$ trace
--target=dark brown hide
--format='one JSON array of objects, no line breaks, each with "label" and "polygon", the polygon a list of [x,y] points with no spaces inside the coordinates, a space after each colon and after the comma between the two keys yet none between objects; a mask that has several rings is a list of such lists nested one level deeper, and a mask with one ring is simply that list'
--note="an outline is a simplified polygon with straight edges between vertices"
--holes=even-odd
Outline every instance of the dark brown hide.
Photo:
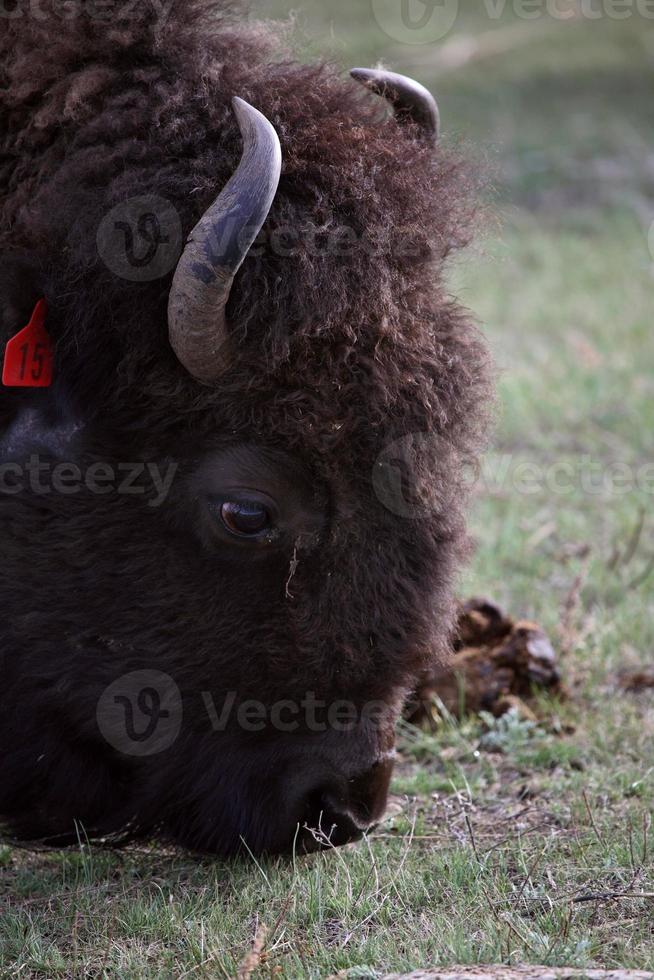
[{"label": "dark brown hide", "polygon": [[[0,252],[3,258],[3,341],[14,331],[15,281],[26,282],[22,313],[44,292],[56,349],[56,384],[47,391],[1,390],[2,459],[23,466],[35,452],[41,465],[71,460],[85,474],[93,464],[177,466],[172,487],[157,507],[147,468],[128,490],[51,492],[34,475],[0,493],[0,812],[16,833],[58,840],[74,837],[76,820],[91,834],[160,832],[195,847],[233,854],[244,838],[254,852],[292,847],[298,824],[336,826],[335,843],[353,837],[383,812],[395,717],[422,670],[447,652],[453,612],[452,577],[466,550],[463,467],[478,452],[490,395],[486,349],[467,313],[447,294],[443,260],[468,239],[474,216],[465,169],[443,142],[435,150],[410,123],[395,121],[384,102],[332,66],[294,63],[274,29],[245,23],[226,3],[176,1],[165,17],[146,1],[116,5],[106,20],[92,4],[43,3],[38,18],[27,13],[6,20],[0,38]],[[238,165],[242,143],[230,100],[236,94],[264,113],[279,134],[283,157],[282,181],[263,233],[237,275],[226,312],[236,357],[217,387],[200,386],[180,365],[167,340],[167,302],[174,269],[151,281],[121,279],[100,256],[97,235],[111,209],[132,198],[153,194],[174,206],[186,236]],[[216,506],[236,484],[275,500],[281,530],[267,548],[228,539],[216,520]],[[347,699],[358,721],[344,732],[331,721],[317,731],[302,707],[299,727],[290,731],[269,719],[279,702],[303,703],[310,694],[326,706]],[[171,743],[145,756],[123,751],[103,730],[105,708],[147,736],[149,721],[180,726]],[[394,507],[372,481],[380,455],[398,440],[407,494]],[[248,730],[231,715],[222,730],[211,716],[233,695],[235,705],[257,700],[268,713],[263,730]],[[152,682],[130,693],[111,686],[146,671]],[[389,706],[382,720],[363,710],[378,699]]]}]

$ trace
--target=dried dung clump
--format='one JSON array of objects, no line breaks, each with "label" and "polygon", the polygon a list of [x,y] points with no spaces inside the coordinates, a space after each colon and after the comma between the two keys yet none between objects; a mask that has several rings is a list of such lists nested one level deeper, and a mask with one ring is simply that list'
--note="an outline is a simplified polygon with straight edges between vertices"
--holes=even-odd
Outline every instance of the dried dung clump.
[{"label": "dried dung clump", "polygon": [[454,653],[451,663],[431,673],[418,690],[407,711],[407,719],[417,725],[433,717],[433,704],[439,699],[450,713],[459,717],[467,713],[486,711],[498,717],[515,707],[523,717],[534,717],[528,704],[536,687],[561,695],[563,691],[555,650],[545,632],[534,622],[512,619],[493,603],[485,599],[474,598],[460,605]]}]

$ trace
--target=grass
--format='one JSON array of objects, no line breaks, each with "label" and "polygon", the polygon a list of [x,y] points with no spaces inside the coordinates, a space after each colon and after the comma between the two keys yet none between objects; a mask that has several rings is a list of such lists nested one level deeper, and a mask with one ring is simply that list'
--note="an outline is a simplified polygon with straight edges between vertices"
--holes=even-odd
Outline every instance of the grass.
[{"label": "grass", "polygon": [[[299,19],[311,45],[348,64],[384,61],[429,83],[440,95],[446,134],[470,140],[493,165],[501,225],[490,227],[476,252],[454,270],[455,287],[484,322],[500,367],[501,415],[494,447],[477,486],[472,520],[478,548],[460,592],[489,594],[510,611],[539,620],[559,646],[571,698],[561,703],[543,700],[537,727],[511,717],[500,722],[446,719],[434,735],[404,727],[391,816],[367,842],[337,852],[298,859],[224,864],[158,848],[40,854],[0,848],[0,976],[137,978],[234,977],[258,932],[264,950],[253,976],[326,977],[342,971],[354,979],[436,964],[509,962],[654,969],[654,695],[621,693],[615,678],[621,669],[651,662],[654,645],[654,516],[654,345],[651,333],[654,258],[646,240],[654,212],[654,101],[651,97],[654,21],[521,22],[508,51],[451,67],[438,54],[460,37],[483,38],[518,22],[508,5],[500,21],[490,20],[482,5],[461,4],[459,20],[441,46],[403,46],[382,35],[367,4],[308,0]],[[282,17],[289,3],[275,0],[265,9]]]}]

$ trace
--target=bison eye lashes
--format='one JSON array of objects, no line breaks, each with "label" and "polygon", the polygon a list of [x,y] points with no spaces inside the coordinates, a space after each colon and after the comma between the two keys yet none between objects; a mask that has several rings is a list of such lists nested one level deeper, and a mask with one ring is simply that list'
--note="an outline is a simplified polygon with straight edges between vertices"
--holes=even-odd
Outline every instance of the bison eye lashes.
[{"label": "bison eye lashes", "polygon": [[220,508],[220,518],[227,531],[241,538],[258,537],[265,532],[272,529],[272,518],[270,512],[263,504],[253,501],[225,501]]}]

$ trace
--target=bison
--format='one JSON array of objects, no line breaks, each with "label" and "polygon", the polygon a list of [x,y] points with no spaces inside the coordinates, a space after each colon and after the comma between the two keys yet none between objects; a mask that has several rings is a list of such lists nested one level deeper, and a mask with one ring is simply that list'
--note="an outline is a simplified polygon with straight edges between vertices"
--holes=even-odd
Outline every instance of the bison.
[{"label": "bison", "polygon": [[148,834],[221,855],[334,846],[360,837],[383,813],[394,751],[394,727],[405,699],[431,665],[446,656],[453,616],[452,579],[468,548],[464,517],[468,466],[482,447],[492,385],[486,346],[470,316],[449,294],[444,260],[468,240],[476,219],[475,183],[458,151],[439,142],[437,104],[421,85],[391,71],[356,69],[349,78],[331,64],[293,61],[281,29],[255,22],[225,0],[109,1],[12,0],[0,14],[0,302],[4,381],[0,403],[0,816],[14,838],[60,846],[86,836],[121,841]]}]

